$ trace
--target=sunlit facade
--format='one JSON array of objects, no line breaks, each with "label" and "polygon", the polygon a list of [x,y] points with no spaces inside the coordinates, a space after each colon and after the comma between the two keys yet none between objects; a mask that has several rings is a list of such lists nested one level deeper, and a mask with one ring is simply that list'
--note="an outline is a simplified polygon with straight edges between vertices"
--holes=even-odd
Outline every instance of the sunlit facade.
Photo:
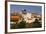
[{"label": "sunlit facade", "polygon": [[25,11],[27,10],[23,10],[17,13],[12,13],[16,15],[13,16],[13,15],[9,18],[12,18],[10,19],[16,22],[16,20],[19,24],[22,20],[23,18],[25,22],[26,20],[26,23],[31,23],[35,21],[35,19],[38,19],[38,21],[40,17],[41,18],[40,14],[33,13],[29,12],[31,13],[27,12]]}]

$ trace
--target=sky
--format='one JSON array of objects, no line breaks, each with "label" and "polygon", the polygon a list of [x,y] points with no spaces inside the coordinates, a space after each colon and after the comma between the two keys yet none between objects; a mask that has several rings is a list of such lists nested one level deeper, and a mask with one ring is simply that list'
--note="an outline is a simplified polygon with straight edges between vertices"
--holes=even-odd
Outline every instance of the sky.
[{"label": "sky", "polygon": [[17,11],[21,11],[22,9],[26,9],[27,12],[39,13],[43,12],[42,11],[42,6],[38,6],[30,5],[10,5],[10,11],[12,12]]}]

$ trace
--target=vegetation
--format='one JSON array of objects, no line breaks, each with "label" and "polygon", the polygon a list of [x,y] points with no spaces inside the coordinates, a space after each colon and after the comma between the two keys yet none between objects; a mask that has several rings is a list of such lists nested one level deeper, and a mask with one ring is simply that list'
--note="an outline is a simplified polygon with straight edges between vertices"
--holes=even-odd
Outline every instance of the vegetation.
[{"label": "vegetation", "polygon": [[32,28],[37,28],[41,27],[41,26],[40,22],[36,19],[35,20],[32,24]]},{"label": "vegetation", "polygon": [[10,24],[11,26],[10,27],[11,29],[15,29],[16,28],[16,24]]},{"label": "vegetation", "polygon": [[22,20],[18,25],[18,28],[25,28],[26,22]]},{"label": "vegetation", "polygon": [[11,25],[11,29],[20,28],[25,28],[26,22],[22,20],[20,23],[12,24]]},{"label": "vegetation", "polygon": [[41,22],[40,24],[39,20],[35,19],[35,21],[30,24],[28,23],[27,25],[26,20],[25,22],[22,18],[22,21],[20,23],[12,24],[11,25],[11,29],[15,29],[22,28],[37,28],[41,27]]}]

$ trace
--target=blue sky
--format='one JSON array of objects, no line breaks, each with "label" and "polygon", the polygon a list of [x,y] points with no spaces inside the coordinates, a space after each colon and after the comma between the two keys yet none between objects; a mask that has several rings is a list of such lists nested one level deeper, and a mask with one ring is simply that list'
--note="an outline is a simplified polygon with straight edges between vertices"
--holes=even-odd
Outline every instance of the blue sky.
[{"label": "blue sky", "polygon": [[26,9],[28,11],[26,12],[31,12],[40,13],[43,11],[41,9],[43,8],[40,6],[35,6],[29,5],[31,6],[27,5],[10,5],[10,10],[11,12],[14,11],[12,12],[17,11],[21,11],[22,9]]}]

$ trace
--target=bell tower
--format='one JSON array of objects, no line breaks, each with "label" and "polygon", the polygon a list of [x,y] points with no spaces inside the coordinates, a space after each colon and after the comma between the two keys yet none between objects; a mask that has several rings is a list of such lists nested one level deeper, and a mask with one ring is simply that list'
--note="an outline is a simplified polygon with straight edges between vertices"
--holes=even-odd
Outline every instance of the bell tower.
[{"label": "bell tower", "polygon": [[27,14],[26,9],[23,9],[22,12],[22,14]]}]

